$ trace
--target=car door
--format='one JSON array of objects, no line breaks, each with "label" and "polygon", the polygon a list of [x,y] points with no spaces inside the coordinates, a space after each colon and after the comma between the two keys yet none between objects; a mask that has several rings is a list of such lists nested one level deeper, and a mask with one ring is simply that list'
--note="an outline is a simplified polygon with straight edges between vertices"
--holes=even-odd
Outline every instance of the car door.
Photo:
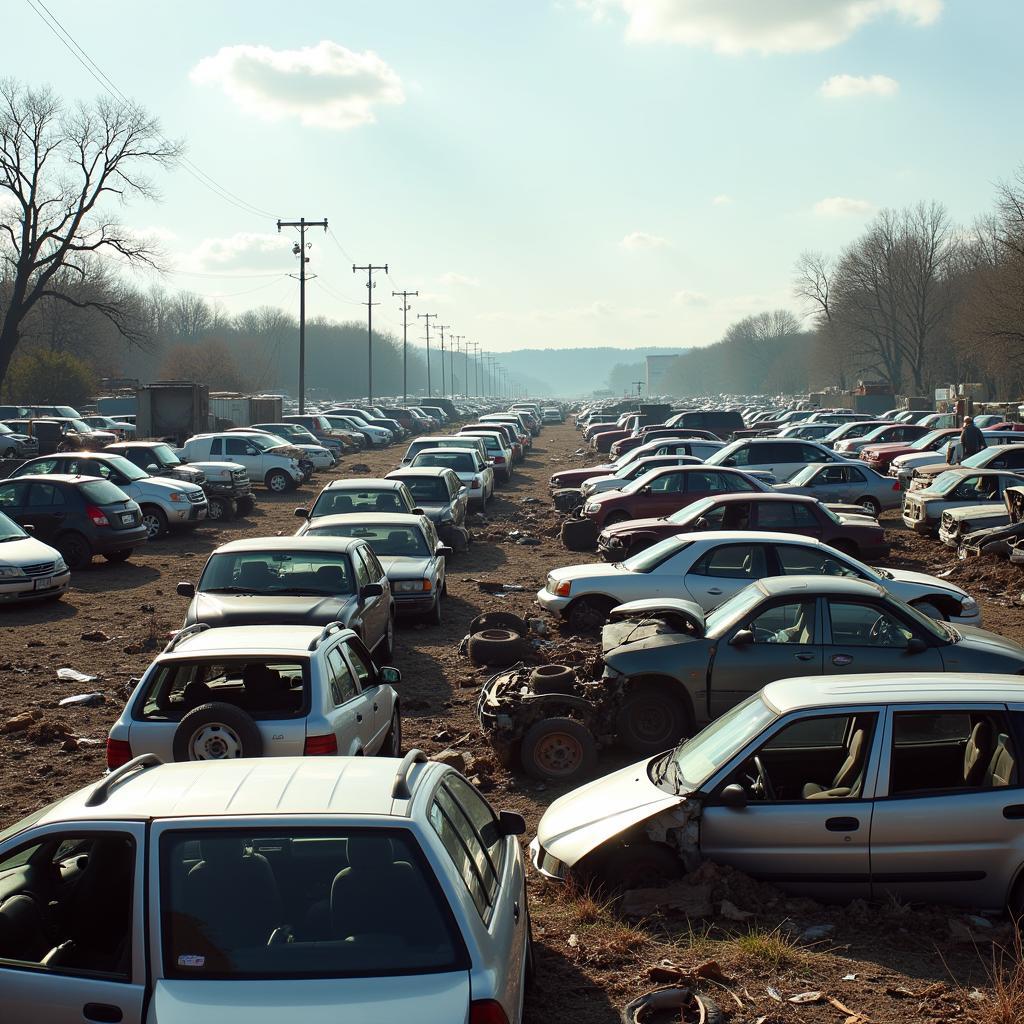
[{"label": "car door", "polygon": [[389,729],[393,708],[391,692],[389,688],[381,686],[376,667],[365,648],[355,640],[346,640],[343,648],[350,667],[358,681],[364,707],[362,721],[358,723],[367,727],[363,730],[365,746],[368,752],[376,753]]},{"label": "car door", "polygon": [[34,529],[34,534],[37,539],[46,542],[53,540],[66,526],[70,511],[64,489],[60,484],[38,481],[33,481],[29,484],[27,501],[21,525],[31,525]]},{"label": "car door", "polygon": [[0,958],[0,1019],[13,1022],[38,1021],[44,1024],[142,1023],[147,977],[145,930],[145,823],[89,820],[77,826],[66,822],[32,829],[0,845],[0,930],[9,941]]},{"label": "car door", "polygon": [[891,606],[883,602],[832,596],[825,601],[826,643],[824,649],[823,669],[828,674],[841,674],[943,671],[941,653]]},{"label": "car door", "polygon": [[[711,783],[700,820],[700,852],[704,858],[731,865],[755,877],[785,885],[787,889],[819,899],[841,902],[870,895],[870,842],[874,785],[877,773],[881,708],[860,708],[827,714],[803,712],[788,716],[725,767]],[[728,806],[722,794],[726,786],[741,785],[748,798],[741,806]],[[842,772],[851,785],[831,786]]]},{"label": "car door", "polygon": [[0,511],[18,523],[24,525],[27,506],[29,483],[15,480],[0,481]]},{"label": "car door", "polygon": [[[450,471],[445,474],[444,478],[448,488],[449,498],[453,512],[453,523],[457,526],[464,526],[468,505],[468,489],[462,483],[457,474]],[[489,494],[487,478],[482,479],[483,493],[485,497]],[[492,474],[491,478],[493,481],[493,472],[488,466],[485,471]],[[474,461],[479,465],[479,457],[475,456]],[[483,474],[484,469],[478,469],[478,473]]]},{"label": "car door", "polygon": [[848,467],[837,466],[825,466],[815,472],[805,485],[815,498],[823,502],[837,502],[846,500],[846,484],[848,480]]},{"label": "car door", "polygon": [[[767,575],[767,557],[764,545],[748,543],[724,543],[712,547],[693,563],[684,578],[684,586],[689,596],[707,612],[737,593],[750,583]],[[688,554],[684,549],[676,558]]]},{"label": "car door", "polygon": [[[381,595],[368,598],[363,601],[364,641],[372,652],[386,635],[391,611],[390,586],[385,572],[376,556],[368,545],[360,545],[353,554],[361,558],[370,583],[379,583],[384,591]],[[357,567],[357,578],[362,575]]]},{"label": "car door", "polygon": [[363,546],[359,545],[352,550],[351,556],[355,578],[356,594],[360,596],[359,624],[353,622],[353,628],[357,628],[367,645],[372,649],[383,634],[384,622],[379,616],[381,597],[362,597],[363,588],[374,581],[369,562],[363,555]]},{"label": "car door", "polygon": [[362,752],[374,753],[371,745],[374,729],[372,703],[360,687],[357,675],[345,656],[346,642],[340,641],[326,652],[327,683],[333,707],[329,708],[327,716],[337,741],[337,750],[340,755],[350,755]]},{"label": "car door", "polygon": [[749,616],[723,634],[715,644],[711,660],[708,699],[709,717],[715,718],[769,682],[782,678],[820,674],[822,665],[821,628],[819,603],[812,595],[798,599],[769,599],[755,608]]},{"label": "car door", "polygon": [[255,479],[262,480],[264,476],[263,457],[244,437],[228,437],[222,439],[224,456],[229,460],[243,465]]},{"label": "car door", "polygon": [[892,707],[888,710],[876,805],[871,828],[871,851],[873,896],[890,895],[912,902],[953,902],[965,906],[1002,909],[1024,857],[1020,820],[1024,817],[1024,794],[1021,790],[1019,736],[1014,727],[1021,713],[1008,711],[1005,705],[981,702],[968,704],[935,704],[916,707]]},{"label": "car door", "polygon": [[661,473],[633,495],[629,505],[633,518],[656,518],[670,514],[685,504],[686,500],[683,496],[687,488],[686,473],[679,471]]}]

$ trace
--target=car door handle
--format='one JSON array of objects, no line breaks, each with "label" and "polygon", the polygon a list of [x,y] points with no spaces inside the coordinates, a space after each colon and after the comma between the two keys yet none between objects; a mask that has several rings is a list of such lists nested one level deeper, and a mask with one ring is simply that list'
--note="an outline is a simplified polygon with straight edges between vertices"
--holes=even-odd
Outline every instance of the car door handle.
[{"label": "car door handle", "polygon": [[117,1024],[123,1020],[123,1012],[121,1008],[112,1004],[94,1003],[86,1003],[83,1008],[83,1015],[87,1020],[99,1022],[103,1024]]},{"label": "car door handle", "polygon": [[1017,820],[1024,819],[1024,804],[1016,804],[1003,807],[1003,817],[1010,820]]},{"label": "car door handle", "polygon": [[814,652],[800,652],[795,655],[796,659],[801,661],[808,662],[814,660],[816,656]]},{"label": "car door handle", "polygon": [[355,717],[356,717],[356,721],[360,723],[363,721],[363,717],[361,713],[357,713]]},{"label": "car door handle", "polygon": [[834,665],[841,666],[846,666],[854,661],[853,655],[843,654],[837,654],[832,656],[831,660]]},{"label": "car door handle", "polygon": [[373,709],[375,712],[379,710],[379,707],[376,701],[373,705]]},{"label": "car door handle", "polygon": [[719,595],[723,592],[720,588],[716,587],[714,588],[709,588],[707,593],[711,595]]},{"label": "car door handle", "polygon": [[859,818],[851,817],[832,817],[825,820],[825,826],[828,831],[833,832],[850,832],[857,831],[860,826]]},{"label": "car door handle", "polygon": [[520,906],[518,901],[514,901],[513,906],[513,916],[515,921],[518,922],[520,917]]}]

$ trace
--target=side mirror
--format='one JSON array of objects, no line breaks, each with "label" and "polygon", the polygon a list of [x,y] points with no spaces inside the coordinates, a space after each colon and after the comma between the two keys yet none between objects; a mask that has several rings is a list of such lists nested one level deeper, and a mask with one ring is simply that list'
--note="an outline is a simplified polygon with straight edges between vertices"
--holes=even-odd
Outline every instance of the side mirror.
[{"label": "side mirror", "polygon": [[31,534],[35,534],[35,526],[32,524],[25,524],[21,527],[26,533]]},{"label": "side mirror", "polygon": [[246,455],[251,456],[255,456],[260,454],[259,450],[253,447],[247,447],[245,453]]},{"label": "side mirror", "polygon": [[498,818],[498,830],[502,836],[519,836],[525,834],[526,830],[526,825],[525,818],[519,813],[506,810],[500,810]]},{"label": "side mirror", "polygon": [[308,519],[310,514],[310,510],[304,507],[298,507],[294,509],[293,515],[298,518]]},{"label": "side mirror", "polygon": [[176,586],[176,591],[179,596],[190,598],[195,597],[195,585],[191,582],[184,581],[178,583]]},{"label": "side mirror", "polygon": [[928,647],[927,643],[920,637],[916,636],[912,636],[908,641],[905,649],[907,654],[916,654],[923,653]]},{"label": "side mirror", "polygon": [[732,637],[728,643],[733,646],[746,646],[754,643],[754,635],[752,630],[748,629],[739,629]]},{"label": "side mirror", "polygon": [[145,467],[147,472],[155,476],[159,471],[159,467],[155,464],[151,463]]},{"label": "side mirror", "polygon": [[736,783],[734,783],[725,787],[720,794],[720,800],[723,806],[738,810],[743,809],[748,805],[748,797],[746,792],[742,786]]},{"label": "side mirror", "polygon": [[363,585],[360,589],[359,594],[360,600],[364,601],[370,598],[382,596],[384,592],[382,584],[372,582]]},{"label": "side mirror", "polygon": [[454,554],[454,549],[450,546],[442,544],[439,544],[436,550],[437,554],[447,558]]},{"label": "side mirror", "polygon": [[389,685],[396,686],[401,683],[401,673],[399,669],[391,666],[385,666],[380,669],[378,674],[381,683]]},{"label": "side mirror", "polygon": [[427,515],[423,508],[417,506],[412,509],[410,514],[419,515]]},{"label": "side mirror", "polygon": [[708,528],[709,524],[706,518],[702,516],[696,519],[693,525],[696,530],[703,530]]},{"label": "side mirror", "polygon": [[736,462],[734,457],[729,457],[722,462],[722,465],[729,467],[736,467]]}]

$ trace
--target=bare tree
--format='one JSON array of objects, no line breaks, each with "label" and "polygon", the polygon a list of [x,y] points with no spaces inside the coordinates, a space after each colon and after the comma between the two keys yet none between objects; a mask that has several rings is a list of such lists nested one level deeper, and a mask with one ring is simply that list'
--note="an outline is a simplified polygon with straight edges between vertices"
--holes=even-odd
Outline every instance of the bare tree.
[{"label": "bare tree", "polygon": [[21,339],[22,324],[39,301],[50,299],[101,313],[130,341],[143,340],[138,326],[114,296],[76,296],[66,283],[75,276],[86,277],[85,261],[89,255],[108,255],[129,265],[155,265],[157,254],[149,241],[136,237],[106,212],[108,207],[135,198],[154,198],[155,190],[144,174],[146,167],[169,167],[181,154],[181,146],[162,137],[158,123],[135,105],[101,98],[90,107],[80,106],[68,112],[49,89],[31,90],[9,79],[0,82],[0,263],[9,282],[0,328],[0,382]]},{"label": "bare tree", "polygon": [[809,315],[814,317],[819,323],[831,321],[830,295],[832,278],[834,273],[834,263],[831,257],[818,251],[806,250],[798,258],[795,266],[794,287],[794,295],[809,307]]}]

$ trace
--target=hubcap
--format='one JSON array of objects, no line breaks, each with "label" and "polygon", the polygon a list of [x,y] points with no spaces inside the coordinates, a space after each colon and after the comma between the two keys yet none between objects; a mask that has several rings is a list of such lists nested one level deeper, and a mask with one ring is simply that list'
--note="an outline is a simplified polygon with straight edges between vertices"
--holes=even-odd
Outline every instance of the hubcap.
[{"label": "hubcap", "polygon": [[242,744],[236,733],[225,725],[217,723],[211,723],[198,730],[193,736],[189,745],[189,760],[223,759],[236,758],[242,756]]},{"label": "hubcap", "polygon": [[286,488],[286,480],[281,475],[276,475],[271,478],[270,487],[273,491],[281,492]]},{"label": "hubcap", "polygon": [[160,531],[160,523],[158,517],[151,515],[145,515],[142,520],[147,529],[147,538],[152,539],[158,535]]},{"label": "hubcap", "polygon": [[662,739],[668,733],[666,717],[661,707],[654,703],[647,703],[635,708],[631,717],[631,724],[637,737],[653,743]]},{"label": "hubcap", "polygon": [[583,756],[583,748],[579,740],[567,733],[556,732],[546,736],[536,748],[535,759],[548,775],[559,776],[570,774],[578,768]]}]

